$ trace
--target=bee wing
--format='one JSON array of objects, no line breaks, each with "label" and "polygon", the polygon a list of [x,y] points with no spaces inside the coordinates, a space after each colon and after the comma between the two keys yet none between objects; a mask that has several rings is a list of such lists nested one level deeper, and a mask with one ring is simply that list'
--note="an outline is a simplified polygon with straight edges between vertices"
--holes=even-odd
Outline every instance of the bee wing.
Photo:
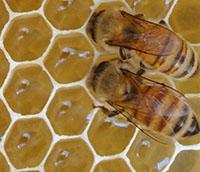
[{"label": "bee wing", "polygon": [[[155,90],[157,94],[147,93],[149,94],[139,94],[135,95],[134,100],[129,103],[113,102],[109,102],[110,105],[118,111],[124,116],[132,123],[135,125],[142,131],[146,134],[152,136],[151,130],[148,130],[148,128],[152,128],[156,131],[162,131],[164,128],[168,134],[172,136],[176,134],[186,122],[188,117],[189,108],[186,97],[180,93],[172,88],[159,83],[153,81],[143,77],[140,77],[133,73],[124,69],[121,69],[124,75],[134,82],[142,82],[137,85],[146,85],[150,87]],[[166,94],[166,90],[168,93],[167,99],[162,99]],[[174,118],[173,122],[169,122],[172,116]],[[181,110],[180,107],[180,102],[182,102],[181,105]],[[171,100],[171,98],[174,99],[175,100]],[[155,135],[153,138],[155,139]]]},{"label": "bee wing", "polygon": [[[130,115],[126,108],[124,111],[123,109],[125,108],[117,104],[109,102],[106,102],[118,112],[126,118],[127,118],[130,123],[131,123],[142,132],[146,135],[153,139],[154,140],[162,144],[166,144],[166,141],[165,141],[159,137],[159,136],[152,132],[153,131],[148,130],[148,128],[144,126],[144,124],[139,121],[135,119],[134,118],[130,119],[131,113]],[[138,112],[142,114],[145,114],[146,112],[141,111],[136,107],[131,107],[131,110],[136,110],[136,108]]]},{"label": "bee wing", "polygon": [[160,25],[150,22],[147,21],[130,14],[124,11],[121,11],[122,16],[130,23],[130,27],[126,27],[122,33],[117,37],[115,39],[109,40],[106,43],[111,46],[117,46],[129,49],[132,49],[137,51],[143,53],[156,56],[168,56],[177,52],[177,49],[181,48],[182,42],[182,40],[174,33],[168,29]]}]

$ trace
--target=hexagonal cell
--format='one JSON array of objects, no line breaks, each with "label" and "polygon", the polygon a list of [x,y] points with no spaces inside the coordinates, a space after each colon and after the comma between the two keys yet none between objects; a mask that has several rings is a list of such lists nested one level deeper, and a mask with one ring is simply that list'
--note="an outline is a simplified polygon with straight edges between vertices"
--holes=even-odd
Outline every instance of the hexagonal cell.
[{"label": "hexagonal cell", "polygon": [[75,172],[88,172],[90,169],[93,163],[93,155],[85,142],[81,139],[73,139],[71,140],[62,140],[56,143],[46,161],[44,169],[49,172]]},{"label": "hexagonal cell", "polygon": [[127,122],[127,120],[122,118],[121,116],[113,118],[108,118],[108,116],[101,111],[99,111],[96,115],[88,132],[89,139],[92,145],[98,154],[103,156],[104,155],[111,155],[119,153],[123,151],[128,144],[133,135],[135,128]]},{"label": "hexagonal cell", "polygon": [[48,70],[57,82],[62,83],[67,83],[77,81],[82,79],[86,74],[89,70],[91,64],[93,60],[93,51],[91,47],[84,36],[82,34],[78,33],[71,33],[73,34],[63,35],[57,36],[50,51],[49,52],[44,62],[45,65]]},{"label": "hexagonal cell", "polygon": [[83,131],[86,126],[88,122],[88,116],[90,112],[92,109],[92,101],[83,88],[78,86],[79,87],[63,88],[59,89],[50,104],[47,111],[47,116],[51,123],[56,133],[60,135],[75,135],[79,134]]},{"label": "hexagonal cell", "polygon": [[1,10],[0,17],[0,34],[4,26],[7,22],[9,18],[9,14],[5,7],[5,6],[2,0],[0,0],[0,12]]},{"label": "hexagonal cell", "polygon": [[177,1],[176,5],[169,19],[169,22],[171,26],[174,31],[179,33],[185,38],[189,41],[193,43],[199,43],[200,41],[200,31],[199,33],[200,27],[200,19],[199,21],[200,16],[200,12],[199,8],[200,4],[200,1],[192,0],[188,3],[188,0],[181,0]]},{"label": "hexagonal cell", "polygon": [[95,170],[94,168],[94,172],[131,172],[131,171],[124,160],[120,158],[116,158],[118,159],[108,160],[103,161],[96,165]]},{"label": "hexagonal cell", "polygon": [[196,83],[199,83],[200,81],[200,68],[198,68],[198,70],[195,75],[190,78],[189,78],[185,80],[176,80],[174,81],[177,89],[181,92],[184,93],[200,93],[200,85]]},{"label": "hexagonal cell", "polygon": [[3,136],[4,133],[8,127],[11,121],[10,115],[6,107],[1,99],[0,100],[0,137]]},{"label": "hexagonal cell", "polygon": [[194,150],[196,151],[190,150],[188,151],[183,151],[178,154],[175,160],[171,166],[169,170],[169,172],[195,172],[199,171],[200,165],[200,151]]},{"label": "hexagonal cell", "polygon": [[42,2],[44,1],[42,0],[28,0],[30,1],[24,0],[6,0],[8,4],[12,10],[12,11],[17,12],[25,12],[29,11],[36,10],[40,7]]},{"label": "hexagonal cell", "polygon": [[3,172],[9,172],[10,170],[9,166],[5,158],[1,152],[0,153],[0,163],[1,161],[0,166],[0,171]]},{"label": "hexagonal cell", "polygon": [[33,60],[38,58],[43,54],[50,42],[51,36],[52,36],[52,32],[51,30],[41,15],[34,13],[34,14],[27,15],[29,14],[24,15],[14,18],[6,32],[4,38],[4,45],[6,49],[14,60],[17,61],[28,61]]},{"label": "hexagonal cell", "polygon": [[31,119],[27,119],[17,120],[12,127],[7,136],[4,147],[7,154],[11,162],[17,169],[21,168],[34,167],[40,164],[40,163],[44,157],[48,150],[51,142],[52,140],[52,136],[46,124],[42,119],[38,118],[33,118]]},{"label": "hexagonal cell", "polygon": [[51,82],[48,76],[44,70],[38,65],[34,64],[31,64],[27,65],[21,65],[17,66],[13,72],[10,80],[7,84],[5,89],[4,90],[4,95],[9,105],[13,110],[14,111],[23,115],[39,113],[43,108],[47,101],[50,95],[51,91],[53,87]]},{"label": "hexagonal cell", "polygon": [[0,85],[1,87],[6,77],[9,70],[9,64],[8,60],[7,60],[5,55],[3,51],[0,49]]},{"label": "hexagonal cell", "polygon": [[46,5],[45,3],[44,10],[45,14],[48,19],[56,28],[61,30],[74,29],[80,28],[84,23],[89,16],[90,12],[91,12],[91,8],[93,5],[93,1],[91,0],[83,0],[85,1],[79,0],[47,0]]},{"label": "hexagonal cell", "polygon": [[[125,8],[125,4],[122,2],[118,1],[114,1],[112,2],[106,2],[102,3],[96,8],[94,12],[96,12],[106,9],[113,9],[111,8],[117,9],[121,9]],[[87,32],[88,36],[93,44],[97,49],[97,50],[101,51],[103,50],[102,47],[101,47],[92,40],[94,39],[92,39],[90,34],[88,33]]]},{"label": "hexagonal cell", "polygon": [[151,171],[155,172],[159,172],[161,171],[169,164],[171,156],[172,156],[175,148],[173,143],[163,144],[160,143],[154,140],[140,132],[137,136],[130,149],[127,155],[130,160],[132,165],[137,172]]},{"label": "hexagonal cell", "polygon": [[[200,102],[200,98],[198,97],[191,97],[193,98],[188,98],[191,106],[192,106],[193,109],[197,116],[197,118],[200,124],[200,105],[199,107]],[[200,133],[199,133],[195,135],[184,139],[185,140],[180,140],[179,142],[184,145],[189,145],[196,144],[200,143]]]},{"label": "hexagonal cell", "polygon": [[159,21],[165,17],[171,6],[173,2],[173,0],[165,1],[167,0],[142,0],[138,1],[135,1],[135,5],[133,7],[137,14],[143,14],[146,20],[147,19],[157,21]]}]

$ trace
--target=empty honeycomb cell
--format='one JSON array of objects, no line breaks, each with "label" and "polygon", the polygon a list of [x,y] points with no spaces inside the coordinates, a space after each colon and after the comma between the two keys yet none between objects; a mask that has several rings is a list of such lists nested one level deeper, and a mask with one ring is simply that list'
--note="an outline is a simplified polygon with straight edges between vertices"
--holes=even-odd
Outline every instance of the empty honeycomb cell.
[{"label": "empty honeycomb cell", "polygon": [[65,30],[72,29],[76,29],[81,27],[89,16],[93,5],[93,1],[91,0],[47,0],[44,9],[45,14],[48,19],[52,24],[52,25],[58,29]]},{"label": "empty honeycomb cell", "polygon": [[138,1],[135,1],[135,2],[133,7],[137,14],[143,14],[145,19],[153,20],[155,21],[159,21],[163,19],[165,17],[173,2],[173,0],[142,0]]},{"label": "empty honeycomb cell", "polygon": [[51,142],[52,140],[52,136],[46,124],[42,119],[38,118],[34,118],[30,119],[25,119],[17,120],[13,125],[6,138],[5,145],[4,143],[5,150],[11,162],[17,169],[30,167],[34,167],[40,164],[40,163],[44,157],[48,150]]},{"label": "empty honeycomb cell", "polygon": [[124,119],[123,120],[120,116],[118,117],[112,118],[108,118],[108,116],[101,111],[99,111],[96,115],[92,124],[88,132],[89,139],[92,145],[96,151],[99,155],[111,155],[119,153],[123,151],[128,144],[133,135],[135,128],[129,123]]},{"label": "empty honeycomb cell", "polygon": [[200,168],[200,151],[189,150],[187,151],[183,151],[181,152],[177,155],[175,160],[171,166],[169,170],[169,172],[198,172]]},{"label": "empty honeycomb cell", "polygon": [[56,133],[60,135],[76,135],[81,133],[84,129],[88,123],[90,114],[90,112],[92,109],[92,101],[83,88],[78,86],[79,87],[63,88],[59,89],[50,104],[47,111],[47,116],[51,123]]},{"label": "empty honeycomb cell", "polygon": [[57,36],[49,52],[48,53],[44,63],[46,67],[55,80],[60,83],[67,83],[81,80],[87,73],[93,60],[93,51],[91,47],[84,36],[82,34],[78,33],[71,33],[73,34],[61,35]]},{"label": "empty honeycomb cell", "polygon": [[174,9],[173,10],[172,14],[170,15],[169,22],[172,28],[175,32],[179,33],[185,38],[189,41],[193,43],[200,43],[200,19],[199,21],[200,15],[200,11],[199,9],[200,5],[200,1],[194,0],[190,0],[189,4],[188,1],[189,0],[178,0]]},{"label": "empty honeycomb cell", "polygon": [[9,172],[10,170],[7,162],[5,158],[1,152],[0,153],[0,171],[3,172]]},{"label": "empty honeycomb cell", "polygon": [[43,54],[50,42],[50,41],[52,34],[51,30],[41,15],[40,15],[36,13],[32,14],[19,16],[13,19],[11,23],[4,36],[4,45],[6,49],[14,60],[17,61],[28,61],[33,60],[38,58]]},{"label": "empty honeycomb cell", "polygon": [[[188,98],[189,101],[191,106],[192,106],[193,109],[196,114],[197,119],[198,119],[200,125],[200,105],[199,107],[200,103],[200,98],[198,97],[191,97],[193,98]],[[185,140],[180,140],[179,142],[184,145],[189,145],[196,144],[200,143],[200,133],[199,133],[195,135],[184,139]]]},{"label": "empty honeycomb cell", "polygon": [[136,138],[131,147],[127,155],[130,160],[132,165],[137,172],[151,171],[155,172],[159,172],[161,171],[169,164],[171,156],[173,155],[174,151],[174,147],[173,143],[170,142],[166,144],[162,144],[141,133],[139,133]]},{"label": "empty honeycomb cell", "polygon": [[47,160],[45,164],[45,171],[50,172],[89,172],[90,169],[93,163],[93,155],[85,142],[81,139],[74,139],[70,140],[62,140],[56,143],[47,159]]},{"label": "empty honeycomb cell", "polygon": [[108,160],[103,161],[96,165],[94,172],[131,172],[131,171],[124,160],[120,158],[116,158],[118,159]]},{"label": "empty honeycomb cell", "polygon": [[1,49],[0,50],[0,87],[2,85],[6,77],[9,70],[9,63],[6,57]]},{"label": "empty honeycomb cell", "polygon": [[8,127],[11,121],[10,115],[6,107],[1,99],[0,100],[0,137],[3,136],[4,133]]},{"label": "empty honeycomb cell", "polygon": [[47,101],[50,95],[51,91],[53,87],[51,82],[48,76],[44,70],[38,65],[34,64],[30,64],[28,65],[20,65],[15,68],[12,74],[11,78],[7,84],[4,90],[4,95],[9,105],[13,110],[14,111],[23,115],[39,113],[43,108]]},{"label": "empty honeycomb cell", "polygon": [[41,2],[42,4],[43,0],[28,0],[30,1],[24,0],[6,0],[8,4],[12,10],[12,11],[17,12],[25,12],[34,10],[38,9],[41,5]]},{"label": "empty honeycomb cell", "polygon": [[[96,8],[94,12],[98,12],[102,10],[109,9],[123,9],[125,8],[125,4],[122,2],[118,1],[114,1],[112,2],[106,2],[102,3]],[[102,47],[101,47],[97,44],[95,43],[91,37],[91,33],[88,32],[88,29],[87,32],[87,33],[91,41],[97,49],[97,50],[102,51],[103,51]]]},{"label": "empty honeycomb cell", "polygon": [[8,21],[9,17],[9,14],[5,7],[5,6],[2,0],[0,0],[0,34],[4,26]]}]

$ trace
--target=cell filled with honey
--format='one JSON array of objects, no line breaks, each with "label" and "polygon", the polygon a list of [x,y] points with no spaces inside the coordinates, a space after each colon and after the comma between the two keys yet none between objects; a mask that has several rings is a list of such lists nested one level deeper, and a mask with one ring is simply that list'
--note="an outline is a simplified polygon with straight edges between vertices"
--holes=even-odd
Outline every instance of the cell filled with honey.
[{"label": "cell filled with honey", "polygon": [[200,1],[193,0],[189,0],[191,1],[189,3],[188,0],[178,0],[176,4],[171,15],[170,14],[169,22],[171,26],[174,31],[180,34],[189,41],[193,43],[199,43],[200,41],[200,31],[199,33],[200,27],[200,21],[199,19],[200,15],[200,11],[199,9],[200,5]]},{"label": "cell filled with honey", "polygon": [[62,140],[56,143],[46,161],[44,169],[49,172],[89,172],[93,162],[93,155],[85,142],[81,139],[73,139],[71,140]]},{"label": "cell filled with honey", "polygon": [[84,36],[82,34],[78,33],[72,33],[70,34],[64,35],[60,35],[56,37],[52,46],[45,59],[44,64],[45,66],[56,81],[60,83],[67,83],[81,80],[87,73],[93,60],[93,51],[91,47]]},{"label": "cell filled with honey", "polygon": [[198,172],[200,167],[200,151],[196,150],[189,150],[187,151],[183,151],[178,154],[175,159],[173,163],[170,167],[169,172]]},{"label": "cell filled with honey", "polygon": [[84,129],[88,123],[90,115],[90,113],[92,109],[92,101],[85,91],[82,87],[78,86],[79,87],[63,88],[59,89],[50,104],[47,111],[47,116],[51,123],[56,133],[60,135],[76,135],[81,133]]},{"label": "cell filled with honey", "polygon": [[159,172],[163,170],[169,163],[172,155],[173,155],[174,151],[174,146],[172,143],[166,144],[162,144],[141,133],[139,133],[133,143],[127,155],[132,165],[137,172],[151,171],[155,172]]},{"label": "cell filled with honey", "polygon": [[0,1],[0,12],[1,10],[0,15],[0,34],[4,26],[7,22],[9,18],[9,14],[6,8],[5,7],[4,2],[1,0]]},{"label": "cell filled with honey", "polygon": [[42,16],[36,13],[32,13],[34,14],[19,16],[13,19],[11,23],[4,36],[4,45],[6,49],[9,53],[13,60],[18,61],[28,61],[33,60],[39,58],[43,54],[50,42],[51,36],[52,36],[52,32],[50,28],[45,21]]},{"label": "cell filled with honey", "polygon": [[76,29],[81,27],[89,16],[93,5],[93,1],[91,0],[83,0],[85,1],[79,0],[47,0],[46,5],[45,3],[44,10],[45,14],[48,19],[52,24],[56,28],[61,30]]},{"label": "cell filled with honey", "polygon": [[36,10],[40,7],[42,2],[44,1],[42,0],[28,0],[30,1],[24,0],[6,0],[8,4],[12,10],[12,11],[17,12],[25,12],[29,11]]},{"label": "cell filled with honey", "polygon": [[156,21],[160,21],[161,20],[165,17],[173,2],[173,0],[143,0],[137,1],[135,0],[132,8],[139,14],[143,14],[145,19]]},{"label": "cell filled with honey", "polygon": [[131,172],[131,171],[124,160],[120,158],[116,158],[118,159],[109,160],[105,160],[96,165],[95,170],[94,168],[94,172]]},{"label": "cell filled with honey", "polygon": [[38,65],[34,64],[31,64],[27,65],[20,65],[15,68],[9,81],[6,86],[4,90],[4,95],[9,105],[13,110],[14,111],[23,115],[32,114],[36,114],[40,112],[43,108],[47,101],[50,95],[53,86],[48,76],[44,70]]},{"label": "cell filled with honey", "polygon": [[3,154],[0,152],[0,171],[3,172],[9,172],[10,170],[9,166]]},{"label": "cell filled with honey", "polygon": [[7,136],[6,139],[4,147],[7,154],[11,162],[17,169],[38,166],[44,157],[49,147],[52,140],[52,136],[46,124],[43,119],[37,118],[34,118],[30,119],[25,119],[17,120],[12,127]]},{"label": "cell filled with honey", "polygon": [[6,77],[9,70],[9,67],[10,65],[3,51],[0,49],[0,85],[1,87]]},{"label": "cell filled with honey", "polygon": [[106,113],[105,115],[102,111],[99,111],[96,115],[88,132],[89,139],[97,154],[102,155],[111,155],[116,154],[121,152],[125,149],[133,135],[135,128],[124,119],[122,117],[114,118],[109,118]]},{"label": "cell filled with honey", "polygon": [[3,135],[8,127],[11,121],[10,115],[6,107],[1,99],[0,100],[0,137],[3,136]]}]

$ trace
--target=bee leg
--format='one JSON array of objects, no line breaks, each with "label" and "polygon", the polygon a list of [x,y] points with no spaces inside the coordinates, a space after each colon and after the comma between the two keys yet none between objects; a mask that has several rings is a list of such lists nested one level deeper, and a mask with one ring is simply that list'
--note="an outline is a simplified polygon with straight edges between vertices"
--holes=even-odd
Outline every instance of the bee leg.
[{"label": "bee leg", "polygon": [[108,117],[113,117],[120,114],[120,112],[115,110],[114,111],[110,111],[110,110],[103,106],[94,106],[94,108],[100,108],[104,113],[108,115]]}]

